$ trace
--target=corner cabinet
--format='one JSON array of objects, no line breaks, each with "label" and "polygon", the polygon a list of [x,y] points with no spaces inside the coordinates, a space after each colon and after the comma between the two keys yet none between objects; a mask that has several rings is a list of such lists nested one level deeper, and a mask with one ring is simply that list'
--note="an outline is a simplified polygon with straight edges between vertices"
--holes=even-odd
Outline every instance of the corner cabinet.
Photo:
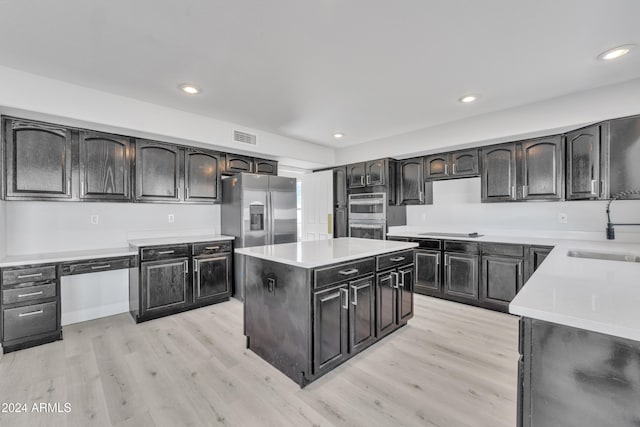
[{"label": "corner cabinet", "polygon": [[85,200],[130,201],[131,197],[130,188],[130,156],[131,144],[128,138],[114,135],[85,131],[79,133],[79,158],[80,198]]},{"label": "corner cabinet", "polygon": [[433,200],[432,183],[425,183],[423,171],[423,157],[398,161],[397,171],[398,175],[397,182],[397,204],[402,205],[432,204]]},{"label": "corner cabinet", "polygon": [[137,140],[135,147],[135,166],[136,180],[135,185],[136,189],[135,196],[136,201],[147,201],[178,202],[183,198],[180,190],[181,184],[181,150],[177,146],[144,140]]},{"label": "corner cabinet", "polygon": [[6,148],[6,200],[35,199],[70,199],[72,195],[71,181],[72,159],[71,152],[72,142],[70,129],[42,123],[10,119],[3,119]]}]

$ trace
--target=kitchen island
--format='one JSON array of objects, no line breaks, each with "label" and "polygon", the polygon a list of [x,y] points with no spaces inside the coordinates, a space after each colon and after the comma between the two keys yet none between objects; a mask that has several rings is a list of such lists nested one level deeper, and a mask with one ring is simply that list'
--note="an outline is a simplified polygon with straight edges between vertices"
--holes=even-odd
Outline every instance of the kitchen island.
[{"label": "kitchen island", "polygon": [[247,256],[245,275],[244,325],[247,347],[295,381],[302,387],[318,378],[385,336],[405,325],[413,315],[413,260],[415,243],[346,238],[312,241],[236,249],[236,253]]}]

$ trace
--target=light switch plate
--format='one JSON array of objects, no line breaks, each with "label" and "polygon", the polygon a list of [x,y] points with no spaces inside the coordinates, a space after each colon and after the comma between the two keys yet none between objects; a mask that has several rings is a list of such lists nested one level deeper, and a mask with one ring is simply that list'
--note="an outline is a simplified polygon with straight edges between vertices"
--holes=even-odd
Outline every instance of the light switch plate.
[{"label": "light switch plate", "polygon": [[559,223],[564,224],[568,223],[568,214],[564,213],[559,213],[559,218],[558,216],[559,222]]},{"label": "light switch plate", "polygon": [[95,225],[99,224],[99,215],[98,215],[95,214],[90,216],[90,220],[91,224]]},{"label": "light switch plate", "polygon": [[174,223],[175,219],[174,214],[168,214],[168,223]]}]

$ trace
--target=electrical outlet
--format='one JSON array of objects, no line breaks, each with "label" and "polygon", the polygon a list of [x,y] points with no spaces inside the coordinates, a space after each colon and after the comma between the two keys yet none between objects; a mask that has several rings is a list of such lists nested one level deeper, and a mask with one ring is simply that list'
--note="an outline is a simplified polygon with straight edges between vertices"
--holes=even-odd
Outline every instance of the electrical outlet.
[{"label": "electrical outlet", "polygon": [[174,223],[175,219],[174,214],[168,214],[168,223]]},{"label": "electrical outlet", "polygon": [[95,214],[90,216],[90,220],[91,224],[95,225],[99,224],[99,215],[95,215]]},{"label": "electrical outlet", "polygon": [[559,218],[558,216],[559,222],[559,223],[564,224],[568,223],[568,214],[566,213],[559,213]]}]

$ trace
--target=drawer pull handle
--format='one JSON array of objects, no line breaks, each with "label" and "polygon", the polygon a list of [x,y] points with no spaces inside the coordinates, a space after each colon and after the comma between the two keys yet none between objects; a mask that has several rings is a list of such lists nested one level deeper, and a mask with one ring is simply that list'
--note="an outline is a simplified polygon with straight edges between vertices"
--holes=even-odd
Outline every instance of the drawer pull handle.
[{"label": "drawer pull handle", "polygon": [[19,317],[24,317],[34,315],[42,314],[43,312],[43,310],[41,309],[39,310],[30,312],[22,313],[18,314]]},{"label": "drawer pull handle", "polygon": [[342,270],[338,272],[338,273],[342,275],[349,276],[347,275],[357,274],[359,270],[355,268],[353,268],[346,270]]},{"label": "drawer pull handle", "polygon": [[207,250],[216,250],[220,248],[220,246],[209,246],[204,248]]},{"label": "drawer pull handle", "polygon": [[34,274],[20,275],[19,274],[18,279],[31,278],[39,277],[43,276],[43,273],[36,273]]},{"label": "drawer pull handle", "polygon": [[159,250],[158,255],[162,255],[171,254],[175,253],[175,250],[169,250],[165,251],[160,251]]},{"label": "drawer pull handle", "polygon": [[43,291],[37,291],[39,292],[35,292],[23,294],[19,294],[18,297],[18,298],[34,296],[41,295],[43,294]]},{"label": "drawer pull handle", "polygon": [[109,264],[104,264],[106,265],[92,266],[91,265],[91,269],[93,270],[109,268],[112,266]]},{"label": "drawer pull handle", "polygon": [[402,257],[394,257],[389,259],[391,260],[389,261],[395,262],[399,262],[404,260],[406,258]]}]

